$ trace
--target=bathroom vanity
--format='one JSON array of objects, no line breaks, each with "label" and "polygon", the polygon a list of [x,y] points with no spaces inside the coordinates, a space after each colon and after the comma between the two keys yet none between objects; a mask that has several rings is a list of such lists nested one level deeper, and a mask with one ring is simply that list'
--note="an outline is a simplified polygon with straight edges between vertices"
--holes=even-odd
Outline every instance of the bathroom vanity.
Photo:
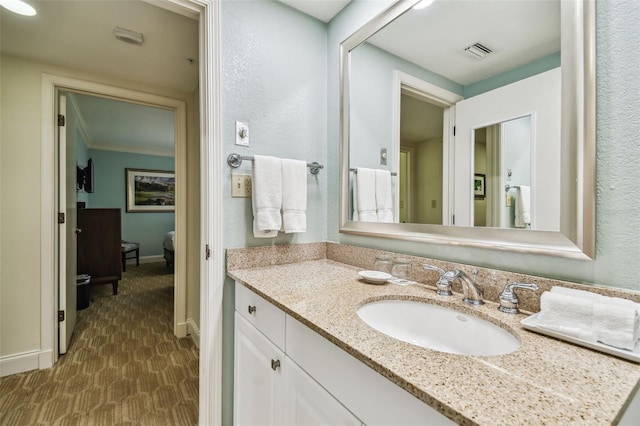
[{"label": "bathroom vanity", "polygon": [[[228,255],[228,274],[236,281],[235,344],[235,423],[245,424],[257,419],[275,424],[315,423],[320,424],[530,424],[615,424],[619,422],[635,395],[640,378],[640,365],[527,331],[519,323],[529,312],[511,316],[498,311],[495,302],[473,307],[463,304],[459,292],[449,297],[436,295],[434,286],[423,284],[407,286],[366,284],[358,279],[358,267],[325,258],[276,265],[243,267]],[[413,300],[452,308],[464,315],[475,316],[498,325],[518,338],[521,344],[519,350],[500,356],[465,356],[425,349],[387,336],[368,326],[356,313],[362,304],[385,299]]]}]

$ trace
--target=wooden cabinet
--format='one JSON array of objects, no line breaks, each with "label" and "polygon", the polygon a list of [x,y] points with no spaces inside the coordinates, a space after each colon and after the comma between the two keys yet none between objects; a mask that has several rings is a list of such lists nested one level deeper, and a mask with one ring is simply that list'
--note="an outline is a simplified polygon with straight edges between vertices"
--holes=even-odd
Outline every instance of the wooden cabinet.
[{"label": "wooden cabinet", "polygon": [[117,294],[118,288],[118,282],[121,278],[121,209],[77,209],[77,227],[79,231],[77,241],[77,274],[91,274],[91,285],[112,283],[113,295]]}]

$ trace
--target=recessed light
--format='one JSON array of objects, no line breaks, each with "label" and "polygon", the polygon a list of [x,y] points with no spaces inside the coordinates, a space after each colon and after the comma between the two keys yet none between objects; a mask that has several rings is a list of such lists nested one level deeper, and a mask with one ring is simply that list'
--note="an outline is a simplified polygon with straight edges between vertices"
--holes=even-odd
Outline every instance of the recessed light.
[{"label": "recessed light", "polygon": [[33,16],[37,14],[36,10],[32,6],[21,0],[0,0],[0,5],[10,11],[21,15],[28,16]]}]

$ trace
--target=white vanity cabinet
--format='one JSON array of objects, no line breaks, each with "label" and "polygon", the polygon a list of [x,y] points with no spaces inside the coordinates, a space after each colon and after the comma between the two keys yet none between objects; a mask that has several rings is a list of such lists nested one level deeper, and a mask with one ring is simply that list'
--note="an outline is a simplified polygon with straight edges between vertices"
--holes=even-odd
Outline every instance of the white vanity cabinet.
[{"label": "white vanity cabinet", "polygon": [[240,285],[236,285],[235,341],[234,368],[234,424],[239,425],[255,426],[280,425],[332,425],[359,426],[363,423],[349,411],[290,358],[285,353],[285,314],[255,294]]}]

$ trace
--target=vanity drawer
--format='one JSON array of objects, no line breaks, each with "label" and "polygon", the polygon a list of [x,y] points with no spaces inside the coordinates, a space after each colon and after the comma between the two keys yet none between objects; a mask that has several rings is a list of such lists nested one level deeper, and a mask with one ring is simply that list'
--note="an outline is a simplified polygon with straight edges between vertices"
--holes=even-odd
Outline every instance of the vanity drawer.
[{"label": "vanity drawer", "polygon": [[236,282],[235,291],[235,308],[237,312],[253,325],[275,344],[281,349],[284,349],[285,329],[285,313],[241,284]]}]

